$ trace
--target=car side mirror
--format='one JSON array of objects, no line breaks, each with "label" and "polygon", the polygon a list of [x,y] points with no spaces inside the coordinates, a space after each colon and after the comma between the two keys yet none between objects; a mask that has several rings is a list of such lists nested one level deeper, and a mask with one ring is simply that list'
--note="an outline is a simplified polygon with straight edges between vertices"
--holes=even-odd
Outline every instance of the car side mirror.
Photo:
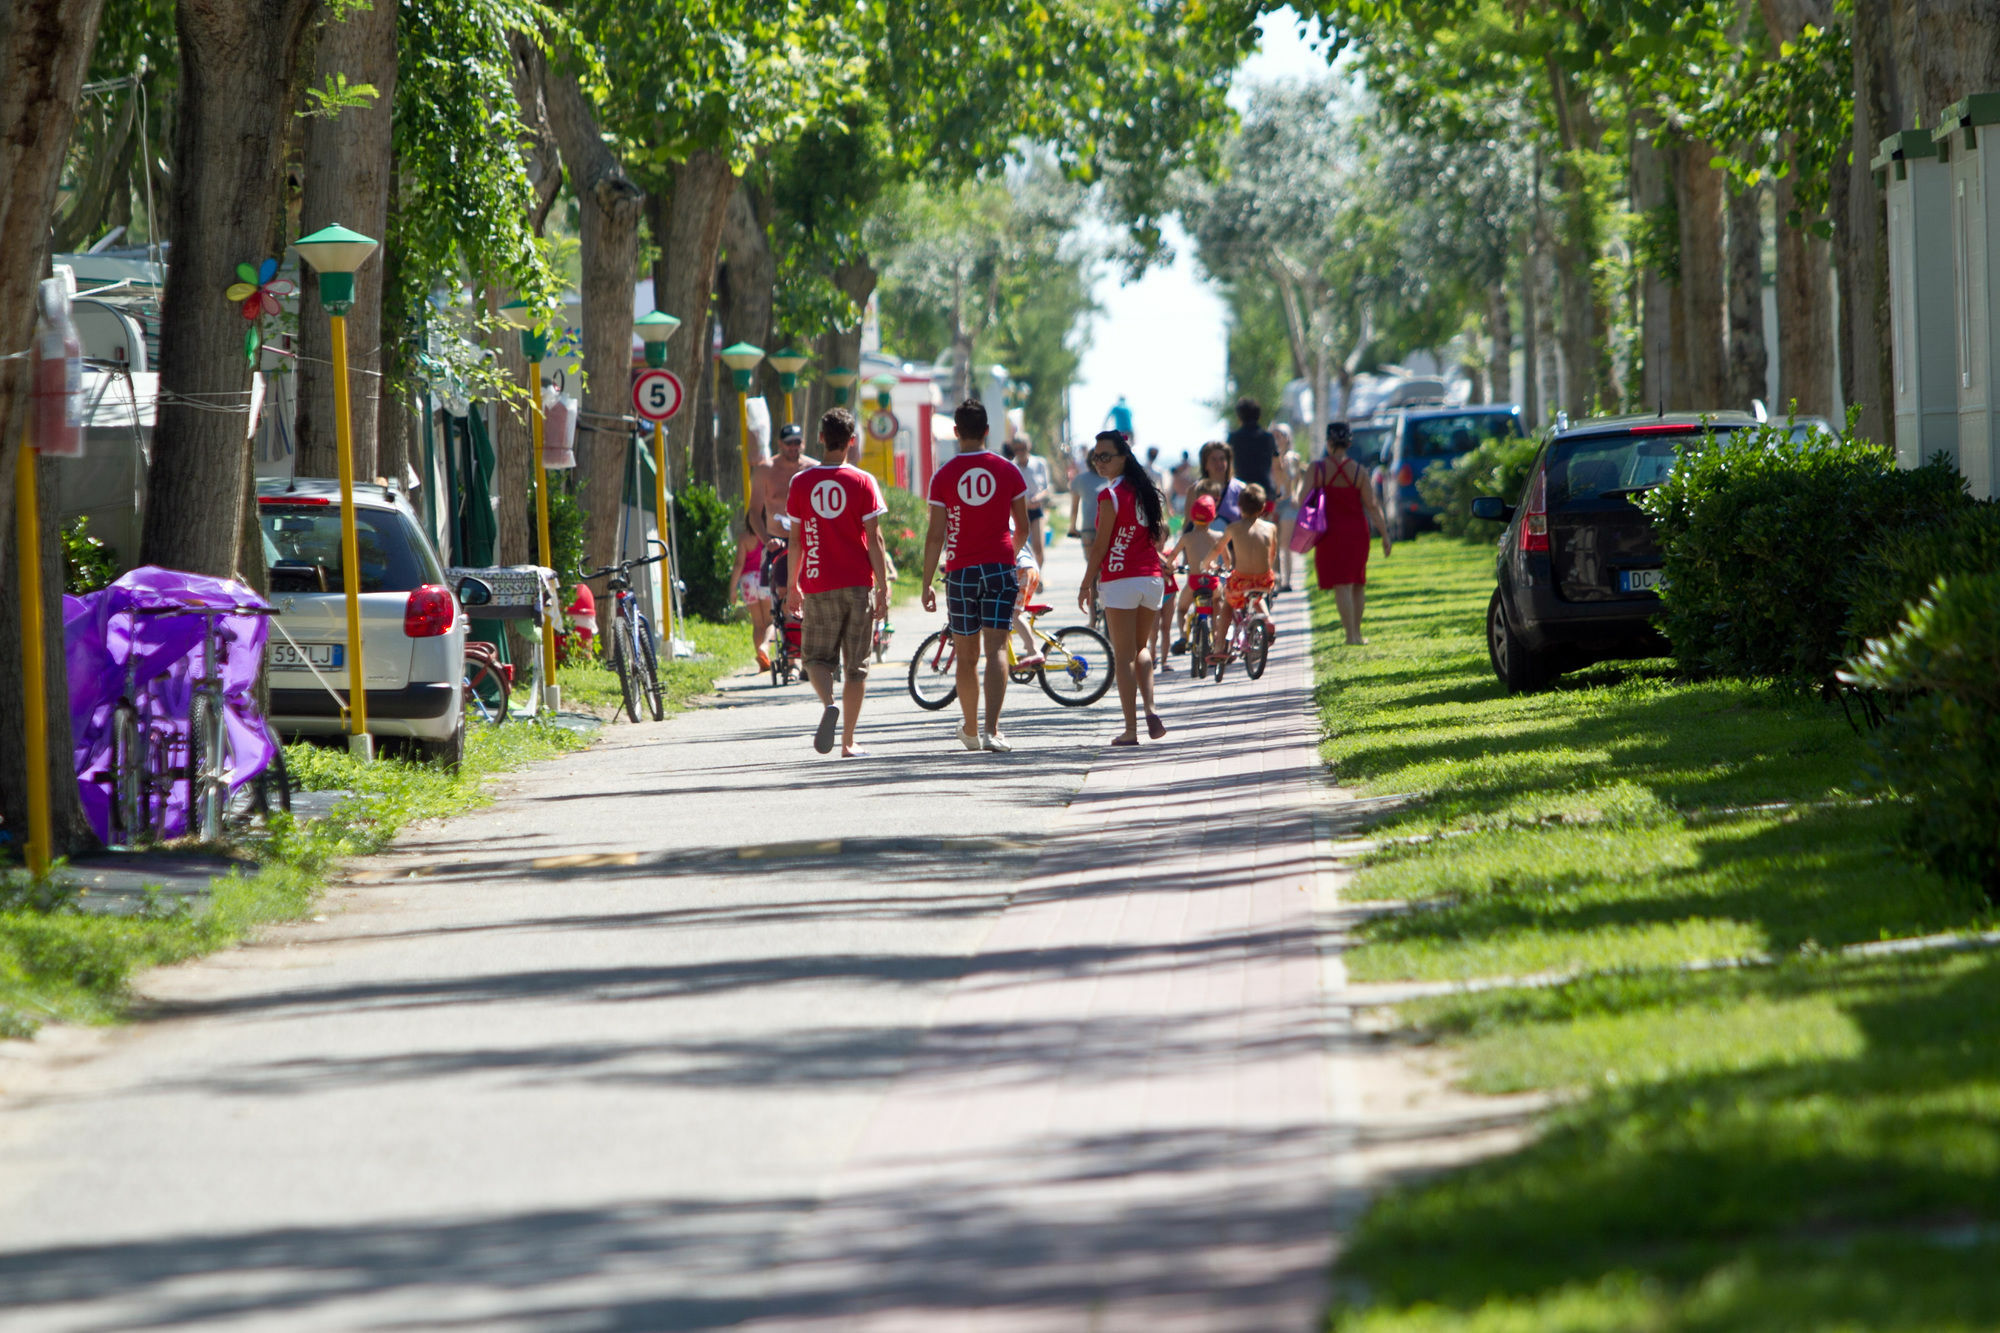
[{"label": "car side mirror", "polygon": [[1504,522],[1510,520],[1515,511],[1515,506],[1508,504],[1498,497],[1478,497],[1471,502],[1471,513],[1476,518],[1489,521]]},{"label": "car side mirror", "polygon": [[489,605],[493,600],[493,590],[489,584],[479,578],[467,576],[461,579],[457,585],[456,592],[458,599],[463,606],[469,607]]}]

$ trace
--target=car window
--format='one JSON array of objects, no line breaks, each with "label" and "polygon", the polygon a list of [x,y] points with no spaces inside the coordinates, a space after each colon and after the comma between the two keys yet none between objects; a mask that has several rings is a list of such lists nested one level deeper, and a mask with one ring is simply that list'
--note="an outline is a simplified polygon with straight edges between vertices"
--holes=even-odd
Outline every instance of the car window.
[{"label": "car window", "polygon": [[[1594,435],[1558,442],[1550,449],[1549,476],[1551,502],[1559,503],[1587,501],[1618,493],[1628,493],[1657,485],[1668,476],[1680,451],[1699,446],[1705,434],[1700,429],[1681,432],[1648,431],[1635,434]],[[1717,428],[1718,435],[1731,428]]]},{"label": "car window", "polygon": [[1522,432],[1517,418],[1510,413],[1478,413],[1455,416],[1429,417],[1405,422],[1405,457],[1427,457],[1454,456],[1467,452],[1489,439],[1518,437]]},{"label": "car window", "polygon": [[1382,460],[1390,435],[1390,429],[1387,425],[1378,427],[1357,428],[1352,431],[1349,456],[1366,467],[1372,467]]},{"label": "car window", "polygon": [[[265,551],[273,592],[343,592],[340,508],[336,506],[264,505],[259,508]],[[426,583],[442,583],[442,572],[400,511],[356,507],[357,546],[362,573],[359,592],[406,592]]]}]

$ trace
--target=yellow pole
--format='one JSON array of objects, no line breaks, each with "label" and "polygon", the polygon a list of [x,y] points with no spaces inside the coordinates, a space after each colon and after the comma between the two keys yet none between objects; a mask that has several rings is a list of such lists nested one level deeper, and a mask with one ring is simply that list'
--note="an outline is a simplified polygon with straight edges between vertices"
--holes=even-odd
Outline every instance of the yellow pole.
[{"label": "yellow pole", "polygon": [[[530,362],[531,424],[536,485],[539,550],[544,563],[553,570],[555,565],[551,544],[548,504],[549,477],[544,465],[544,419],[541,398],[541,360]],[[560,708],[560,696],[556,676],[555,616],[552,612],[543,619],[542,646],[545,688],[544,703],[552,713]],[[559,587],[561,571],[556,572]]]},{"label": "yellow pole", "polygon": [[671,645],[674,632],[673,611],[674,569],[673,565],[667,479],[664,422],[655,421],[653,448],[656,477],[657,523],[663,539],[668,542],[668,558],[663,563],[666,570],[661,610],[670,661],[672,652]]},{"label": "yellow pole", "polygon": [[332,360],[336,383],[335,412],[338,464],[342,504],[342,581],[346,609],[348,694],[347,715],[350,751],[367,760],[373,757],[372,741],[368,734],[363,638],[359,599],[361,568],[358,551],[357,516],[354,501],[354,475],[350,391],[345,316],[331,313]]},{"label": "yellow pole", "polygon": [[42,610],[41,561],[36,466],[37,454],[26,432],[17,455],[15,485],[21,608],[21,636],[28,800],[27,863],[30,874],[39,878],[49,873],[52,846],[46,711],[47,707]]},{"label": "yellow pole", "polygon": [[742,496],[746,514],[750,506],[751,490],[750,438],[748,433],[747,394],[739,391],[739,437],[742,477]]},{"label": "yellow pole", "polygon": [[794,407],[794,398],[792,390],[785,390],[785,401],[786,423],[788,425],[796,423]]}]

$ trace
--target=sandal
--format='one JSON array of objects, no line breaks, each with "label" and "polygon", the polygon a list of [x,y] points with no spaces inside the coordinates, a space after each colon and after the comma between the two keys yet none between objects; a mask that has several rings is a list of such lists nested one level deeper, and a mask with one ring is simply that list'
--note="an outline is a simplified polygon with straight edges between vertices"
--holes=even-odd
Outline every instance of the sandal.
[{"label": "sandal", "polygon": [[1155,712],[1147,711],[1145,717],[1148,734],[1151,739],[1157,740],[1161,739],[1167,734],[1168,728],[1162,719]]},{"label": "sandal", "polygon": [[1122,735],[1113,739],[1109,744],[1114,747],[1127,746],[1137,746],[1139,743],[1136,737],[1127,737]]}]

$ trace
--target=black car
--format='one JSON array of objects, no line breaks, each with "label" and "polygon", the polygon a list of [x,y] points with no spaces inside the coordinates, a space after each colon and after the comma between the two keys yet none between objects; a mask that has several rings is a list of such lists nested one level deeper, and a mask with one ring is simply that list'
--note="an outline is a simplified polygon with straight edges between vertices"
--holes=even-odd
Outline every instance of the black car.
[{"label": "black car", "polygon": [[1649,518],[1632,499],[1665,479],[1679,453],[1712,430],[1720,435],[1762,424],[1745,412],[1612,417],[1558,429],[1538,453],[1518,507],[1491,496],[1473,502],[1476,517],[1509,522],[1499,542],[1496,589],[1488,608],[1487,633],[1492,668],[1511,694],[1545,688],[1557,675],[1598,661],[1660,656],[1669,648],[1655,624],[1663,559]]}]

